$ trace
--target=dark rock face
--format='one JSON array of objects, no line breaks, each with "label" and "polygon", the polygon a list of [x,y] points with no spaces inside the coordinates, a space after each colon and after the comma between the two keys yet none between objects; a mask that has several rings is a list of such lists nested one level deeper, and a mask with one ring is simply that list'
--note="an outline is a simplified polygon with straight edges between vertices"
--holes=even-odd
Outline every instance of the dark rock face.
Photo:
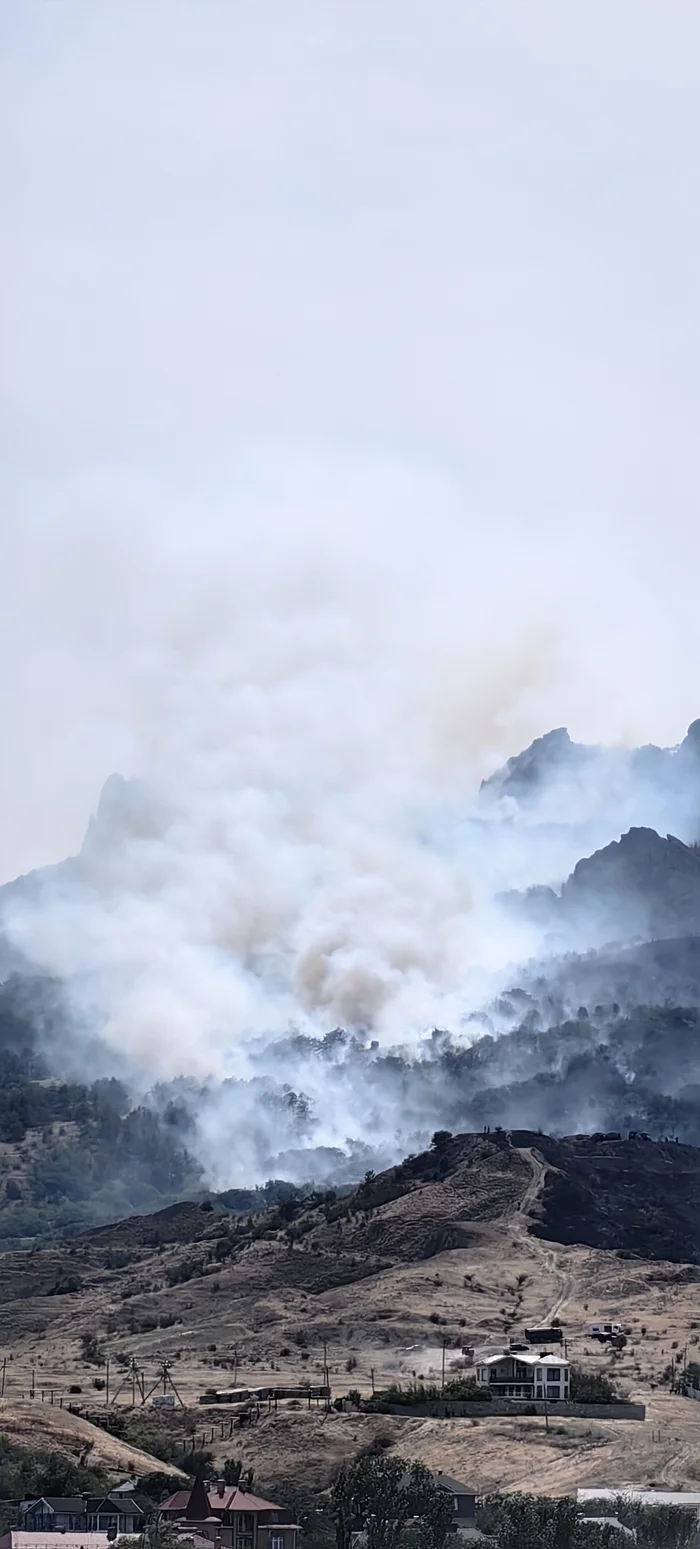
[{"label": "dark rock face", "polygon": [[523,894],[505,894],[503,900],[508,910],[520,914],[552,934],[555,944],[564,948],[588,950],[610,944],[700,934],[700,845],[687,845],[670,834],[663,838],[651,828],[632,828],[619,839],[579,861],[559,894],[553,888],[531,888]]},{"label": "dark rock face", "polygon": [[636,827],[602,850],[579,862],[562,890],[561,905],[572,918],[595,917],[597,933],[605,940],[634,935],[652,938],[700,931],[700,847],[686,845],[671,835],[663,838],[652,829]]},{"label": "dark rock face", "polygon": [[596,754],[597,750],[573,743],[566,728],[557,728],[538,738],[524,751],[508,759],[504,767],[482,782],[481,789],[482,798],[495,799],[509,795],[522,804],[526,804],[536,796],[552,777],[562,772],[569,774],[584,768]]}]

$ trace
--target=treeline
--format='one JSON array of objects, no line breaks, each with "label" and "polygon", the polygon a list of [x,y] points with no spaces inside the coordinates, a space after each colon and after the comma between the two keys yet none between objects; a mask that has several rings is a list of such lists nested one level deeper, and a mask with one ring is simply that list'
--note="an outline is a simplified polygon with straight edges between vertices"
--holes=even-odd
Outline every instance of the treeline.
[{"label": "treeline", "polygon": [[395,1052],[369,1056],[365,1043],[340,1029],[320,1040],[298,1035],[278,1045],[291,1080],[297,1064],[300,1079],[309,1060],[329,1065],[329,1081],[339,1100],[344,1091],[349,1105],[358,1106],[368,1091],[376,1111],[400,1109],[405,1127],[419,1133],[442,1125],[454,1131],[480,1131],[485,1125],[568,1134],[590,1129],[589,1114],[595,1117],[596,1129],[672,1134],[690,1144],[700,1144],[700,1009],[694,1006],[648,1002],[624,1012],[618,1002],[582,1004],[567,1016],[563,991],[550,997],[544,977],[533,992],[515,988],[496,1002],[489,1013],[472,1017],[473,1043],[454,1040],[448,1030],[435,1030],[416,1056]]},{"label": "treeline", "polygon": [[[52,1076],[37,1034],[44,1024],[41,1003],[34,1002],[25,983],[20,990],[12,983],[0,987],[0,1141],[13,1150],[5,1152],[0,1180],[0,1247],[5,1248],[46,1242],[138,1212],[153,1211],[202,1190],[202,1171],[188,1152],[179,1111],[173,1105],[161,1114],[145,1106],[133,1106],[127,1088],[115,1078],[101,1078],[88,1085]],[[60,1028],[53,1028],[52,1038],[58,1037]]]}]

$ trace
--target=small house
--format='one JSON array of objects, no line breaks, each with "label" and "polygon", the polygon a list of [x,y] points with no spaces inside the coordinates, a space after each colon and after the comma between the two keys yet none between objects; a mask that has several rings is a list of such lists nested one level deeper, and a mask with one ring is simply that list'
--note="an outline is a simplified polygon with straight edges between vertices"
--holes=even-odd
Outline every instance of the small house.
[{"label": "small house", "polygon": [[19,1511],[20,1529],[35,1533],[111,1533],[114,1537],[123,1535],[134,1536],[140,1534],[152,1510],[152,1504],[148,1497],[117,1491],[103,1497],[57,1497],[51,1496],[22,1500]]},{"label": "small house", "polygon": [[464,1532],[474,1530],[476,1525],[476,1490],[439,1470],[433,1472],[433,1478],[436,1484],[449,1493],[452,1498],[453,1509],[452,1530]]}]

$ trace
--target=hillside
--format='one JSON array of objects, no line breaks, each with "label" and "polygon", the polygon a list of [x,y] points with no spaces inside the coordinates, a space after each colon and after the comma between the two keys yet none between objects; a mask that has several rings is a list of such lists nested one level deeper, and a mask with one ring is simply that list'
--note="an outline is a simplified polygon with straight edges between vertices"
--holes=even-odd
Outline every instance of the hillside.
[{"label": "hillside", "polygon": [[[700,1153],[689,1147],[597,1137],[558,1140],[530,1133],[438,1137],[432,1150],[365,1182],[347,1198],[316,1194],[249,1217],[236,1216],[219,1201],[183,1205],[81,1235],[66,1248],[0,1257],[0,1353],[7,1357],[7,1403],[26,1403],[33,1371],[38,1418],[62,1395],[93,1417],[105,1416],[105,1360],[110,1356],[112,1401],[131,1358],[138,1360],[148,1387],[158,1380],[159,1363],[167,1359],[185,1408],[162,1420],[144,1408],[128,1421],[129,1383],[110,1412],[127,1417],[127,1437],[154,1456],[193,1436],[221,1457],[242,1452],[261,1478],[284,1477],[303,1456],[310,1480],[322,1483],[332,1463],[388,1428],[393,1446],[473,1478],[485,1489],[501,1482],[565,1490],[573,1480],[700,1478],[700,1407],[668,1394],[666,1371],[686,1344],[692,1356],[700,1338],[697,1304],[700,1253],[692,1239],[700,1186]],[[462,1368],[461,1347],[497,1340],[557,1315],[563,1322],[571,1358],[610,1374],[619,1387],[648,1403],[653,1424],[561,1420],[547,1437],[535,1421],[419,1422],[334,1414],[327,1420],[293,1404],[267,1416],[240,1440],[229,1437],[225,1411],[202,1408],[198,1398],[211,1386],[322,1379],[324,1340],[334,1394],[440,1372],[444,1342],[449,1372]],[[585,1323],[594,1316],[619,1318],[633,1331],[625,1351],[609,1353],[586,1339]],[[572,1199],[583,1229],[574,1243]]]},{"label": "hillside", "polygon": [[5,1398],[0,1400],[0,1428],[3,1438],[41,1452],[61,1454],[74,1459],[87,1458],[92,1468],[99,1469],[115,1479],[130,1475],[140,1476],[159,1471],[161,1465],[158,1459],[122,1439],[116,1438],[79,1415],[46,1403]]},{"label": "hillside", "polygon": [[57,1077],[55,1063],[45,1053],[47,1042],[60,1039],[66,1067],[71,1070],[70,1029],[59,986],[48,982],[13,977],[0,987],[0,1243],[21,1246],[61,1239],[94,1224],[118,1219],[132,1211],[156,1209],[188,1194],[202,1191],[202,1170],[187,1151],[179,1110],[173,1105],[162,1113],[133,1100],[124,1084],[113,1077],[99,1077],[88,1084],[67,1073]]},{"label": "hillside", "polygon": [[589,951],[612,943],[624,947],[626,943],[668,937],[697,936],[700,931],[700,845],[687,844],[670,834],[664,837],[649,827],[632,827],[615,840],[578,861],[560,891],[543,885],[503,896],[502,901],[511,914],[530,920],[546,933],[551,945],[561,950]]}]

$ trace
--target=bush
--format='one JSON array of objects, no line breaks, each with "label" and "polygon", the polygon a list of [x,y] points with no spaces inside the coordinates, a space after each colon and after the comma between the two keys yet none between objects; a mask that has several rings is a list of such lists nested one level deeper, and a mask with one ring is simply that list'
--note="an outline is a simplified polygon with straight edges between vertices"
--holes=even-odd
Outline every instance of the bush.
[{"label": "bush", "polygon": [[86,1332],[81,1337],[81,1352],[83,1360],[87,1363],[99,1366],[104,1366],[105,1362],[105,1354],[104,1347],[94,1332]]},{"label": "bush", "polygon": [[420,1381],[414,1381],[405,1388],[400,1384],[394,1384],[366,1400],[363,1407],[369,1410],[386,1412],[386,1406],[402,1406],[407,1407],[420,1406],[442,1402],[491,1402],[492,1396],[489,1389],[480,1385],[471,1377],[453,1379],[445,1384],[444,1391],[438,1384],[426,1384]]},{"label": "bush", "polygon": [[613,1385],[604,1373],[588,1372],[577,1366],[572,1365],[570,1373],[570,1396],[572,1401],[582,1403],[599,1403],[606,1404],[620,1402],[620,1398]]},{"label": "bush", "polygon": [[51,1296],[58,1295],[76,1294],[81,1290],[82,1284],[78,1276],[74,1275],[60,1275],[52,1287],[48,1290],[47,1295]]}]

